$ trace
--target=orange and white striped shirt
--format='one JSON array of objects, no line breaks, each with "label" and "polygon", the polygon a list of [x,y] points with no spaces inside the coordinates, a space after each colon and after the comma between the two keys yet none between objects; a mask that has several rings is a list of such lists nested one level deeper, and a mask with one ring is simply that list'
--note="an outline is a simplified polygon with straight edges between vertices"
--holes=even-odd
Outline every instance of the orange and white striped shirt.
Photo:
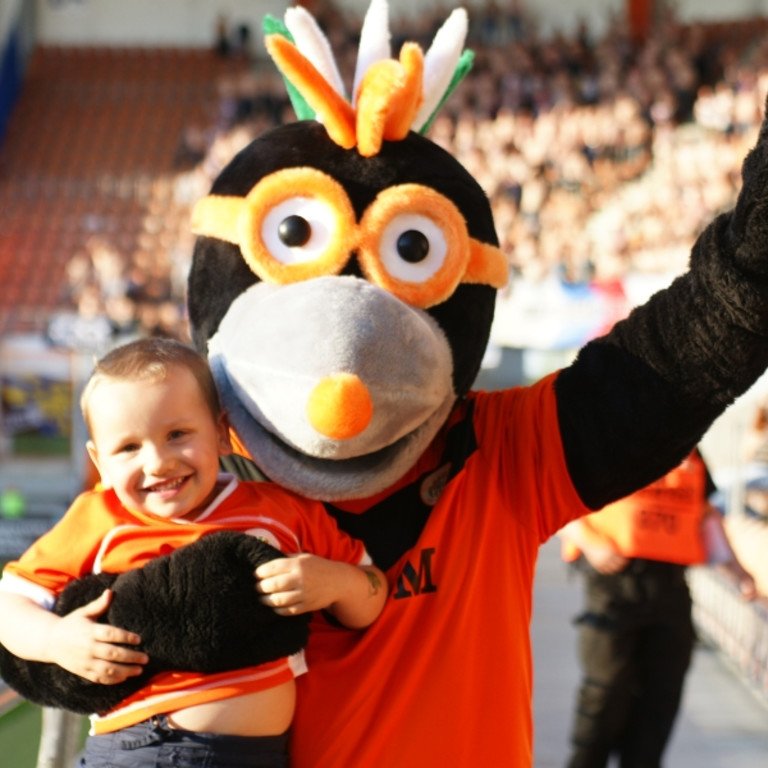
[{"label": "orange and white striped shirt", "polygon": [[[117,573],[140,567],[157,556],[165,555],[212,532],[224,529],[241,531],[262,539],[287,555],[308,551],[326,558],[362,566],[372,562],[362,543],[342,533],[320,503],[306,500],[272,483],[240,482],[230,475],[220,475],[222,489],[210,505],[194,520],[161,518],[123,508],[113,491],[91,491],[80,495],[60,521],[28,549],[18,560],[5,565],[0,589],[22,593],[50,610],[57,596],[69,582],[88,573],[109,572]],[[181,708],[256,692],[282,684],[307,670],[302,654],[257,666],[209,675],[186,672],[166,672],[154,676],[148,684],[113,710],[93,717],[93,733],[106,733],[138,723],[154,715],[171,712]]]}]

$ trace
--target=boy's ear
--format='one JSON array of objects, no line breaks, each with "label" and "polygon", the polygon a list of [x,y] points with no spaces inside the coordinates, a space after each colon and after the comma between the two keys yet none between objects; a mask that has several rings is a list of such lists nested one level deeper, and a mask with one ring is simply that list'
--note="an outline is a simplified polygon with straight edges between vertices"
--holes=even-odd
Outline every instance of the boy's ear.
[{"label": "boy's ear", "polygon": [[219,453],[222,456],[227,456],[233,453],[233,449],[230,436],[230,425],[226,411],[222,410],[217,421],[217,429]]},{"label": "boy's ear", "polygon": [[98,458],[98,453],[95,444],[92,440],[88,440],[86,444],[86,450],[101,479],[101,486],[105,488],[109,488],[110,484],[101,471],[100,464]]}]

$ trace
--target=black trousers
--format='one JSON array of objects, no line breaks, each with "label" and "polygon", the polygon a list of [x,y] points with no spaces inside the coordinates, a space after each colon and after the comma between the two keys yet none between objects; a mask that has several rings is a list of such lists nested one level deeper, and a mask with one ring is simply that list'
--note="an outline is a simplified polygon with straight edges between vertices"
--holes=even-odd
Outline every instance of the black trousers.
[{"label": "black trousers", "polygon": [[82,756],[77,764],[77,768],[288,768],[288,732],[279,736],[247,737],[195,732],[170,728],[164,714],[149,720],[108,734],[88,736]]},{"label": "black trousers", "polygon": [[691,601],[682,566],[635,559],[624,572],[609,576],[599,574],[586,564],[582,568],[585,580],[585,612],[576,619],[579,632],[579,654],[583,677],[578,693],[571,735],[572,747],[568,768],[605,768],[611,755],[618,755],[620,768],[659,768],[679,708],[685,676],[690,664],[695,638],[691,615]]}]

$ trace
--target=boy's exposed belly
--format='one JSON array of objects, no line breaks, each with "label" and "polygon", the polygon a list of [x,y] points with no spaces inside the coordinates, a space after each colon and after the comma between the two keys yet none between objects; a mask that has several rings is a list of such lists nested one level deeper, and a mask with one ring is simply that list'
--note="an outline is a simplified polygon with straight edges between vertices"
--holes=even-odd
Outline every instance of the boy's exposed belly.
[{"label": "boy's exposed belly", "polygon": [[287,731],[293,718],[296,696],[294,680],[265,690],[181,709],[169,714],[168,721],[171,727],[201,733],[212,733],[237,736],[266,736],[279,735]]}]

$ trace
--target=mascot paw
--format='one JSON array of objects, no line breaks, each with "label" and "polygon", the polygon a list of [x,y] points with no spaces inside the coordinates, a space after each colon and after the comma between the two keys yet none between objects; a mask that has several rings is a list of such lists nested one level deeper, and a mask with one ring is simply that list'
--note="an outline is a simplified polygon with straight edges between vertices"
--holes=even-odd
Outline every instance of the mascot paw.
[{"label": "mascot paw", "polygon": [[53,611],[62,616],[98,597],[107,587],[115,592],[108,609],[99,621],[135,631],[143,637],[140,647],[150,658],[142,674],[115,685],[94,684],[56,665],[20,659],[0,645],[0,673],[8,684],[31,702],[84,714],[107,711],[146,684],[150,677],[167,670],[184,670],[211,673],[257,665],[295,653],[305,646],[308,637],[310,614],[283,618],[261,603],[255,587],[254,569],[262,563],[284,555],[268,544],[244,533],[220,531],[124,574],[91,574],[71,583],[61,594]]}]

